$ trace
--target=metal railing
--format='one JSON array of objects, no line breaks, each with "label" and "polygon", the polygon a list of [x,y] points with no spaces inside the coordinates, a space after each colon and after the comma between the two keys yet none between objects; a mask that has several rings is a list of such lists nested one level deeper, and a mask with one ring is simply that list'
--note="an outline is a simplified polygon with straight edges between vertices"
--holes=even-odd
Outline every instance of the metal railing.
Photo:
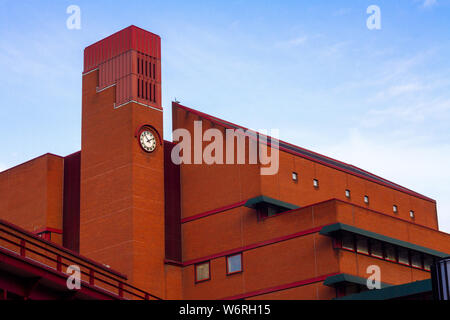
[{"label": "metal railing", "polygon": [[127,283],[126,276],[120,274],[112,270],[109,271],[107,267],[96,263],[89,259],[41,238],[16,226],[12,225],[5,221],[0,220],[0,247],[16,254],[25,259],[36,262],[63,274],[68,277],[70,274],[63,271],[73,264],[80,268],[81,280],[84,285],[94,286],[116,295],[120,298],[124,299],[139,300],[161,300],[161,298],[147,292]]}]

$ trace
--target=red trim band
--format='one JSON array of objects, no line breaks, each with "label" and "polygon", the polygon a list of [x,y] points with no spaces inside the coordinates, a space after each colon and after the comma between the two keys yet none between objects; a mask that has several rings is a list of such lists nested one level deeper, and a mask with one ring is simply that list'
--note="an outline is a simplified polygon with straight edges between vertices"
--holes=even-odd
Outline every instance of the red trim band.
[{"label": "red trim band", "polygon": [[434,228],[419,224],[413,221],[395,216],[379,211],[371,209],[366,206],[362,206],[351,202],[336,198],[333,198],[326,200],[315,203],[295,209],[288,211],[278,213],[269,217],[265,217],[264,220],[274,218],[286,214],[292,213],[310,207],[328,202],[336,201],[356,207],[362,209],[376,213],[393,219],[402,221],[410,224],[437,232],[447,235],[450,235],[450,234],[439,230]]},{"label": "red trim band", "polygon": [[[324,200],[294,209],[263,218],[263,220],[275,218],[283,215],[296,212],[301,210],[328,202],[337,201],[342,203],[347,204],[379,214],[397,220],[404,222],[427,229],[447,235],[450,235],[450,234],[431,227],[425,226],[417,223],[413,221],[395,216],[363,206],[344,200],[336,198],[332,198],[330,199]],[[189,217],[182,219],[181,222],[182,224],[199,219],[212,215],[219,213],[241,206],[245,204],[247,200],[241,202],[233,204],[220,208],[209,211]]]},{"label": "red trim band", "polygon": [[298,287],[315,283],[324,281],[327,278],[338,274],[340,273],[332,273],[330,274],[324,275],[317,277],[303,280],[277,286],[267,288],[253,291],[246,293],[241,294],[220,299],[221,300],[235,300],[248,298],[252,297],[266,294]]},{"label": "red trim band", "polygon": [[285,241],[307,235],[319,232],[322,228],[327,225],[324,225],[292,234],[275,238],[246,246],[241,247],[225,251],[215,254],[195,259],[190,260],[183,263],[182,266],[184,267],[215,259],[222,257],[227,256],[247,251],[276,243]]}]

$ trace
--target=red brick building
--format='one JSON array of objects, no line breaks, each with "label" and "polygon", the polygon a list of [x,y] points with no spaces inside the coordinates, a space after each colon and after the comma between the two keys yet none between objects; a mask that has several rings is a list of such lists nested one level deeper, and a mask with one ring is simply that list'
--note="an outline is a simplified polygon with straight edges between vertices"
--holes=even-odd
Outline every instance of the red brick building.
[{"label": "red brick building", "polygon": [[[0,293],[2,298],[48,299],[66,297],[86,299],[334,299],[366,290],[367,267],[374,265],[380,267],[382,288],[430,279],[430,264],[450,253],[450,235],[438,230],[436,202],[432,199],[356,167],[285,142],[279,141],[279,169],[276,175],[260,175],[261,164],[174,164],[170,156],[175,143],[163,139],[163,109],[161,103],[161,38],[137,27],[131,26],[86,48],[84,55],[82,102],[82,150],[66,157],[47,154],[0,173]],[[245,128],[174,102],[172,106],[173,129],[185,129],[194,136],[194,121],[201,121],[203,132],[212,128],[220,130]],[[83,283],[81,291],[71,292],[65,287],[66,267],[73,264],[81,266]],[[247,139],[246,150],[248,155],[250,143]]]}]

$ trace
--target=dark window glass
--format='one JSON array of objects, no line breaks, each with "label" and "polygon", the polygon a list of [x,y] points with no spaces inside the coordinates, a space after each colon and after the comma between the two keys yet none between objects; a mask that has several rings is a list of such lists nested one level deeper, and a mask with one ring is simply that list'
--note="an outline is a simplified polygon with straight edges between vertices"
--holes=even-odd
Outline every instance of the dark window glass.
[{"label": "dark window glass", "polygon": [[355,250],[354,237],[352,234],[348,233],[344,233],[342,237],[342,247],[345,249],[354,251]]},{"label": "dark window glass", "polygon": [[411,252],[411,265],[414,267],[418,268],[422,268],[422,257],[420,253],[416,252]]},{"label": "dark window glass", "polygon": [[384,247],[385,255],[385,259],[389,260],[390,261],[396,261],[396,251],[394,246],[389,244],[385,244],[385,249]]},{"label": "dark window glass", "polygon": [[398,262],[403,264],[410,265],[409,258],[409,251],[407,249],[403,248],[399,247],[401,248],[398,248]]},{"label": "dark window glass", "polygon": [[425,256],[423,261],[424,263],[424,268],[425,270],[429,271],[431,270],[431,266],[433,263],[433,258],[430,256]]},{"label": "dark window glass", "polygon": [[371,240],[370,243],[370,247],[371,255],[379,258],[383,258],[382,242],[375,240]]},{"label": "dark window glass", "polygon": [[361,237],[357,237],[357,252],[365,254],[367,254],[369,253],[368,248],[368,240],[365,238]]}]

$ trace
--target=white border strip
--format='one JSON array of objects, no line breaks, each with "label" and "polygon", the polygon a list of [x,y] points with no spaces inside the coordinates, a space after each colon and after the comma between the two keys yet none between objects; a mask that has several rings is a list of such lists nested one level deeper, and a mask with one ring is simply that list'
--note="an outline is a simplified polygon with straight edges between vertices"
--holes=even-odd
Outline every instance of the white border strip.
[{"label": "white border strip", "polygon": [[164,111],[160,109],[143,103],[133,100],[131,100],[129,101],[119,105],[118,106],[114,105],[114,109],[117,109],[126,105],[130,103],[135,103],[149,108],[162,112]]},{"label": "white border strip", "polygon": [[94,69],[82,74],[82,76],[88,75],[89,74],[95,71],[99,70],[98,66],[97,68]]},{"label": "white border strip", "polygon": [[107,90],[107,89],[117,85],[115,82],[114,84],[112,84],[101,89],[98,89],[98,87],[96,88],[96,92],[99,93],[105,90]]}]

